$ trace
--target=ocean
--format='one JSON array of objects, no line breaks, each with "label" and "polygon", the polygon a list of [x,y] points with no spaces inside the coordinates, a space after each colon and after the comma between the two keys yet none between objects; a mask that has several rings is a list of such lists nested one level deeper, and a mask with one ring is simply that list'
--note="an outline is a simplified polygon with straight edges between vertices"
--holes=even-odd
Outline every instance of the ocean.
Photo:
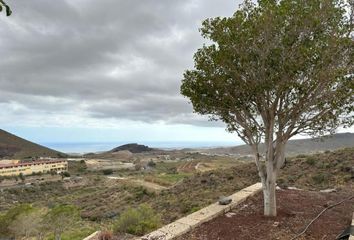
[{"label": "ocean", "polygon": [[[45,142],[39,144],[65,153],[76,153],[80,154],[85,153],[108,151],[116,147],[126,144],[135,142],[70,142]],[[236,142],[138,142],[138,144],[146,145],[152,148],[157,148],[165,150],[181,149],[186,148],[199,148],[222,147],[227,147],[234,146],[242,144],[241,142],[234,141]]]}]

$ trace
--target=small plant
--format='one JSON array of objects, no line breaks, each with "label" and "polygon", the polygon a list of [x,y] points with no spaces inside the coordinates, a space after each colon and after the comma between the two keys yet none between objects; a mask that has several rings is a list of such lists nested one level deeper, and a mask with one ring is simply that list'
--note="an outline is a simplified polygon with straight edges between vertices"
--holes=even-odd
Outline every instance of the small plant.
[{"label": "small plant", "polygon": [[105,169],[102,171],[104,175],[111,175],[113,172],[113,170],[111,169]]},{"label": "small plant", "polygon": [[70,173],[68,172],[63,172],[62,175],[64,177],[70,177]]},{"label": "small plant", "polygon": [[149,167],[154,168],[156,165],[156,163],[152,160],[150,160],[147,165]]},{"label": "small plant", "polygon": [[144,198],[144,196],[151,196],[155,193],[151,192],[150,192],[144,187],[140,186],[134,189],[134,195],[136,200],[140,200]]},{"label": "small plant", "polygon": [[311,157],[307,157],[306,159],[306,163],[309,165],[314,166],[316,162],[315,158],[314,158],[310,156]]},{"label": "small plant", "polygon": [[317,184],[321,184],[327,182],[328,180],[326,175],[322,173],[320,173],[312,177],[313,181]]},{"label": "small plant", "polygon": [[142,235],[155,229],[161,224],[160,216],[156,214],[151,207],[145,204],[141,204],[138,208],[130,208],[123,212],[117,221],[114,226],[114,233],[127,233],[137,235]]},{"label": "small plant", "polygon": [[20,172],[19,177],[23,183],[25,181],[25,177],[22,172],[21,174]]}]

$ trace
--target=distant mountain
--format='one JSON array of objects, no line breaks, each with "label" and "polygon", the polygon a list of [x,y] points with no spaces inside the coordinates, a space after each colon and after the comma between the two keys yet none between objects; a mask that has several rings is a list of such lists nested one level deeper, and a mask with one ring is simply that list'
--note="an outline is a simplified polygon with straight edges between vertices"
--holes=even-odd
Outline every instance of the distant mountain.
[{"label": "distant mountain", "polygon": [[[327,150],[334,150],[342,148],[350,147],[354,147],[354,133],[342,133],[338,134],[335,134],[331,136],[327,136],[320,138],[308,139],[304,139],[290,140],[287,145],[286,150],[286,154],[289,156],[300,154],[307,154],[312,153],[323,152]],[[200,149],[197,151],[212,154],[232,154],[247,155],[251,155],[252,153],[251,149],[246,145],[240,145],[242,146],[220,148]],[[264,145],[262,143],[260,146],[260,151],[263,152],[265,151]]]},{"label": "distant mountain", "polygon": [[5,158],[20,159],[32,157],[64,157],[67,155],[62,153],[40,145],[34,143],[14,135],[1,129],[0,130],[0,160]]},{"label": "distant mountain", "polygon": [[149,146],[142,145],[135,143],[129,143],[131,144],[126,144],[115,148],[110,151],[111,152],[128,151],[132,153],[140,153],[153,151],[154,149],[147,147]]}]

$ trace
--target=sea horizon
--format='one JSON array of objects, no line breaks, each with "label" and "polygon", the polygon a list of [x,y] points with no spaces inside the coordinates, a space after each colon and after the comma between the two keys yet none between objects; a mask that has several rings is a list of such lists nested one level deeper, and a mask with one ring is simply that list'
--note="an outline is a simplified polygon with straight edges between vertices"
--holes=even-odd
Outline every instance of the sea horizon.
[{"label": "sea horizon", "polygon": [[154,141],[139,142],[133,141],[129,142],[123,141],[118,141],[116,142],[46,142],[38,143],[44,146],[61,152],[68,153],[75,153],[79,154],[100,152],[104,151],[108,151],[114,148],[125,144],[134,143],[145,145],[151,148],[156,148],[164,150],[177,150],[187,148],[202,148],[225,147],[230,147],[240,145],[244,143],[237,141],[232,142],[228,141],[191,141]]}]

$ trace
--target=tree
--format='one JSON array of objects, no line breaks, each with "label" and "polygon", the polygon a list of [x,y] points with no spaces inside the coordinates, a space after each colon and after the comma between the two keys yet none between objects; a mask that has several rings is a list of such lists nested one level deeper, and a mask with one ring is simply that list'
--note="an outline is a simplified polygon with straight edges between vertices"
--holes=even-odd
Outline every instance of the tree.
[{"label": "tree", "polygon": [[[257,4],[247,0],[231,17],[207,19],[203,23],[201,30],[202,36],[211,41],[211,45],[205,45],[194,54],[195,69],[185,71],[180,92],[191,100],[195,112],[210,116],[211,120],[222,120],[227,126],[227,130],[236,133],[253,151],[257,168],[262,182],[264,201],[264,215],[269,216],[276,216],[276,199],[275,192],[277,175],[285,160],[285,148],[289,139],[298,134],[317,136],[334,133],[337,126],[353,126],[354,80],[353,8],[354,1],[330,0],[258,0]],[[265,153],[260,152],[259,147],[261,143],[265,144]]]},{"label": "tree", "polygon": [[54,234],[54,239],[57,240],[61,240],[62,233],[68,229],[76,224],[79,220],[79,213],[78,209],[74,206],[70,205],[58,205],[51,209],[47,214],[44,219],[44,221],[46,224],[46,228]]},{"label": "tree", "polygon": [[43,213],[41,210],[37,209],[31,209],[31,210],[24,213],[18,215],[14,221],[9,225],[9,229],[12,234],[17,238],[15,239],[30,239],[28,238],[33,237],[37,236],[37,239],[41,239],[42,235],[42,228],[41,230]]},{"label": "tree", "polygon": [[19,177],[23,183],[25,181],[25,177],[22,172],[21,174],[20,172]]},{"label": "tree", "polygon": [[8,210],[4,215],[0,216],[0,235],[3,236],[11,236],[11,231],[10,227],[13,222],[20,216],[26,214],[27,214],[33,210],[33,208],[31,205],[27,204],[19,204],[21,205],[17,205]]},{"label": "tree", "polygon": [[9,6],[2,0],[0,0],[0,13],[5,7],[6,15],[6,16],[10,16],[12,13],[12,12]]}]

